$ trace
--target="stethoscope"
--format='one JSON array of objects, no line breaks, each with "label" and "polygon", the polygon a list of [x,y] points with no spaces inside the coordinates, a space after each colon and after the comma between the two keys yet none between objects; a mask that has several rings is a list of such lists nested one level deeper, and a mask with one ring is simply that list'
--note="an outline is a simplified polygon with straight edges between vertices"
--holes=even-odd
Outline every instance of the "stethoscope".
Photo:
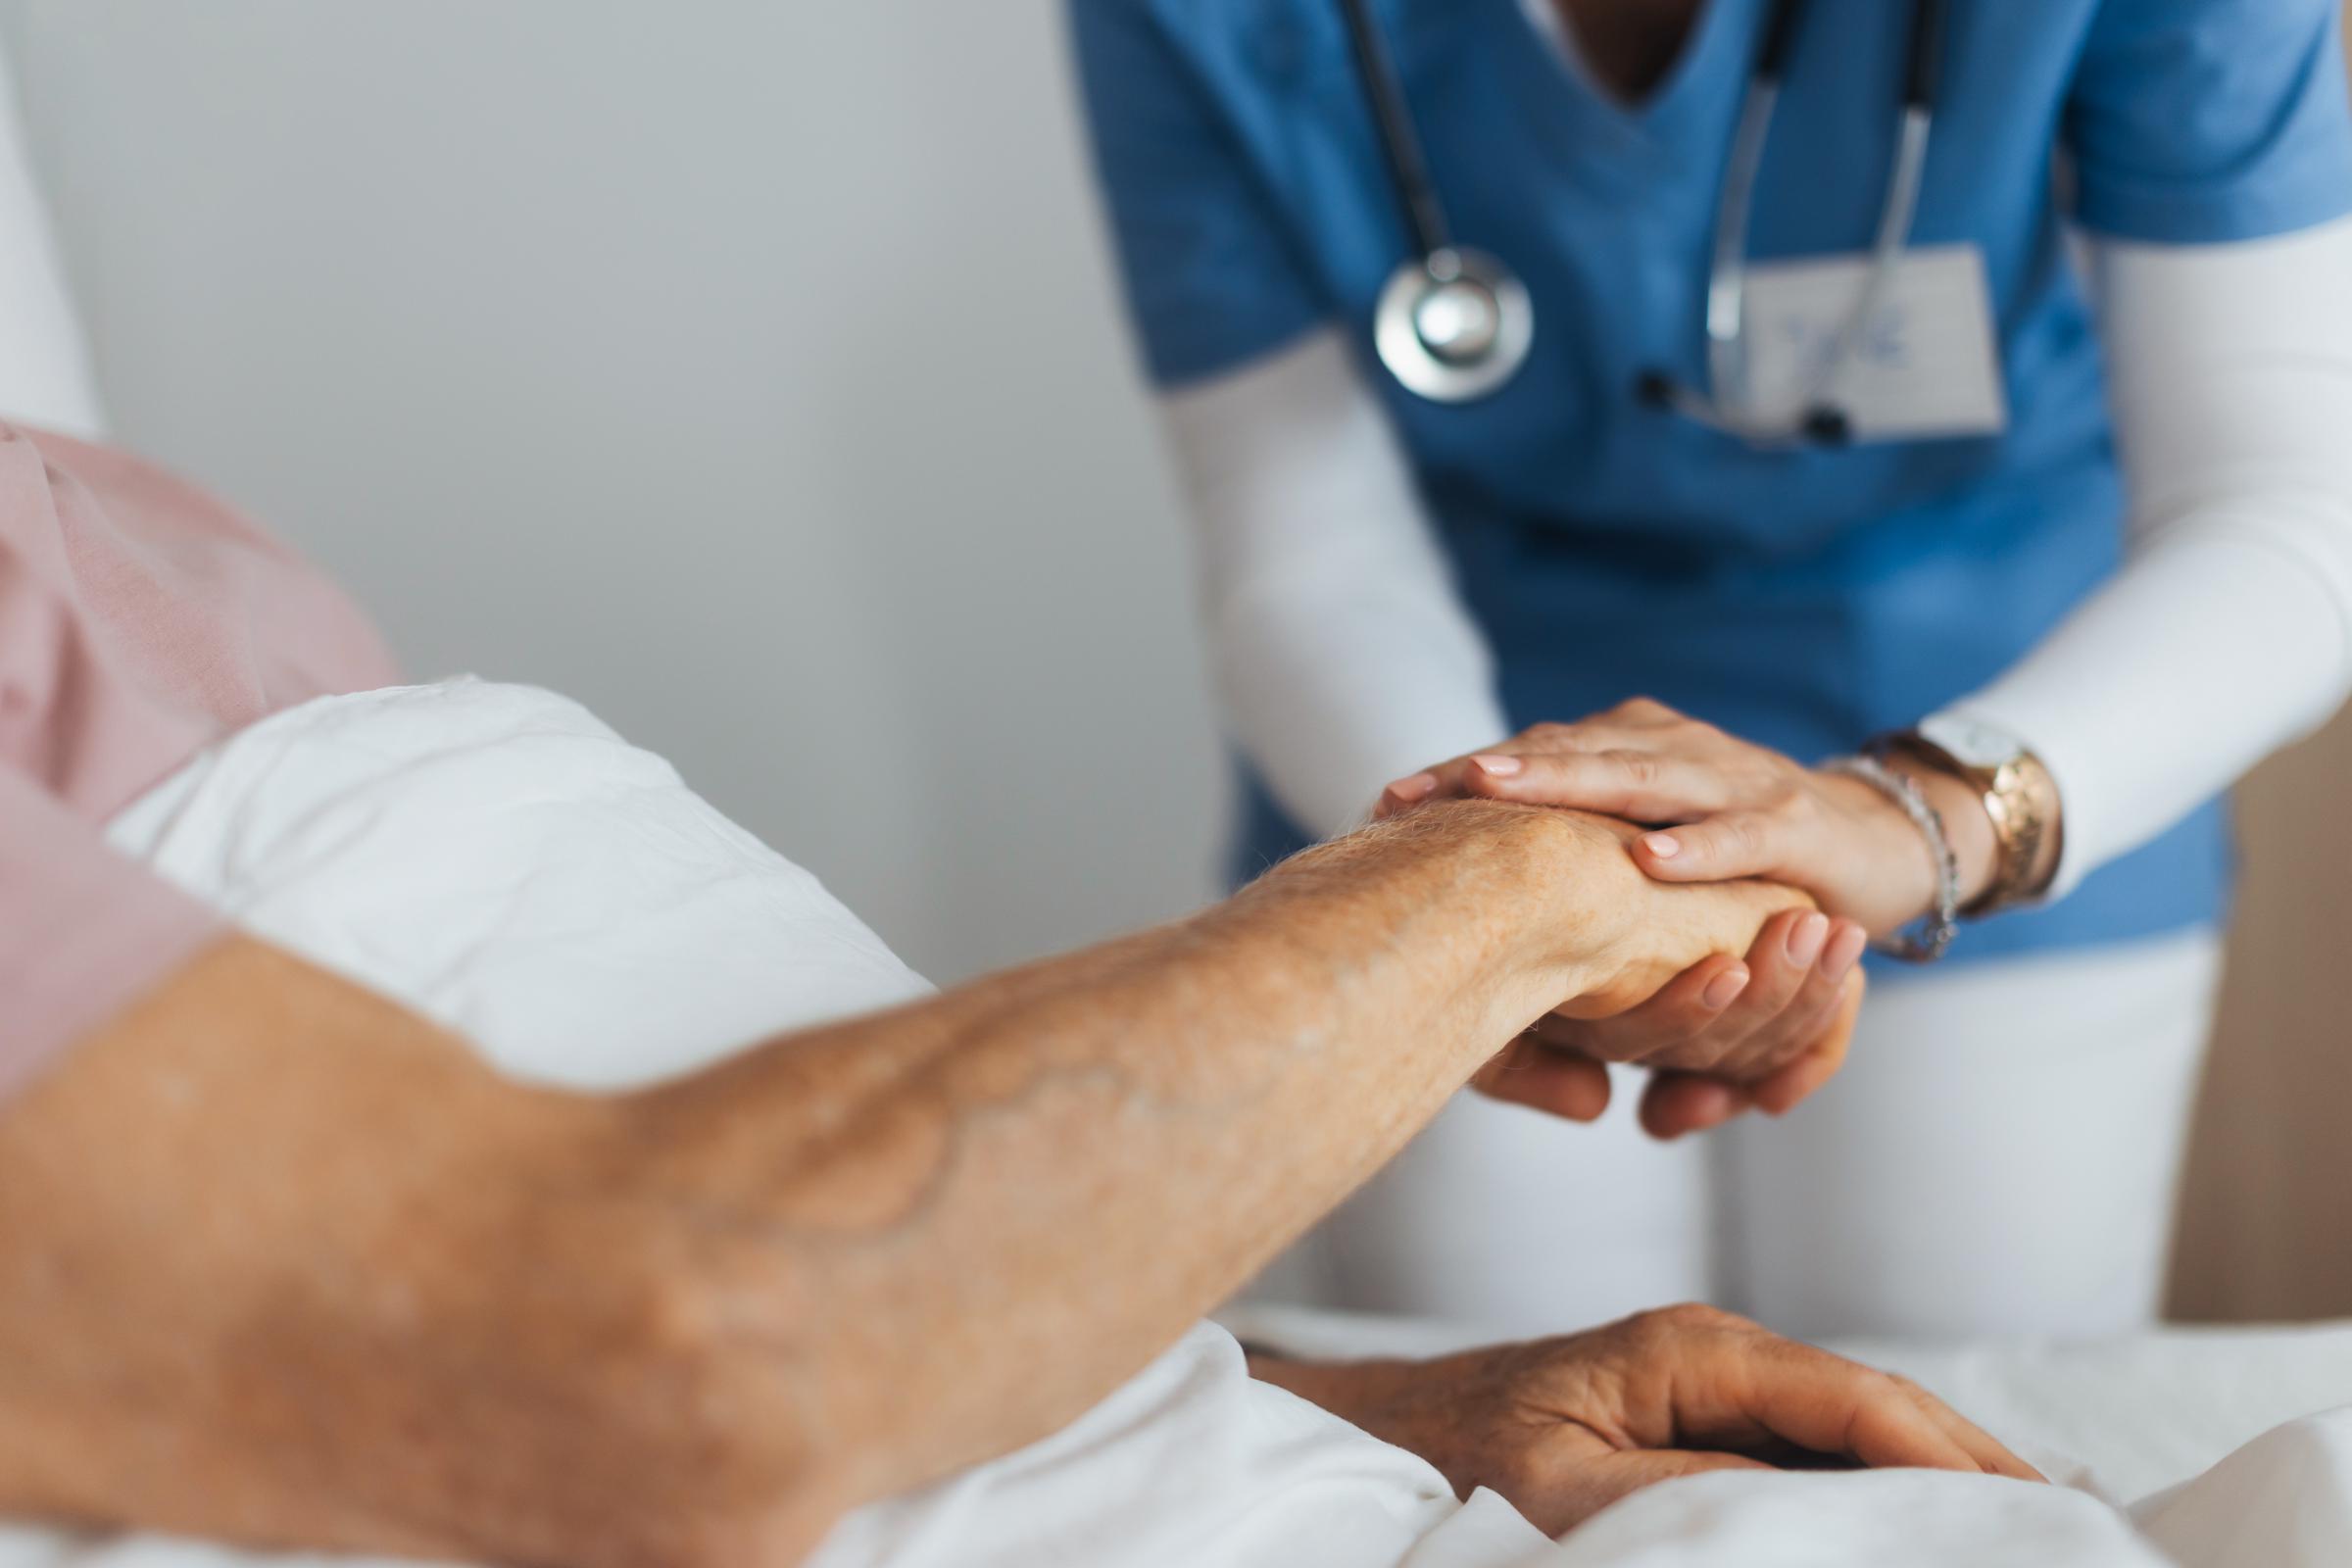
[{"label": "stethoscope", "polygon": [[[1838,444],[1851,438],[1851,420],[1826,397],[1830,384],[1852,354],[1901,260],[1914,220],[1933,120],[1942,32],[1943,0],[1913,0],[1897,147],[1864,283],[1786,413],[1756,409],[1748,388],[1746,246],[1753,199],[1791,43],[1806,0],[1773,0],[1745,93],[1716,212],[1705,310],[1708,390],[1686,387],[1661,368],[1641,371],[1631,390],[1637,400],[1758,445]],[[1429,401],[1463,404],[1494,392],[1522,368],[1534,341],[1535,314],[1527,289],[1510,268],[1490,254],[1457,244],[1427,165],[1396,67],[1368,0],[1339,0],[1382,151],[1415,252],[1387,281],[1376,304],[1373,331],[1378,358],[1401,385]]]}]

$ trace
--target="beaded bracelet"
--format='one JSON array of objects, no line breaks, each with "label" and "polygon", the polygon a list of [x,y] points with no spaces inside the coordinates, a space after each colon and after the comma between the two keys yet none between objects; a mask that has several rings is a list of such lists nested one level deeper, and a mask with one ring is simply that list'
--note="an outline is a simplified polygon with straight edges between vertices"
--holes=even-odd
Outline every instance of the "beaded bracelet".
[{"label": "beaded bracelet", "polygon": [[1936,884],[1933,908],[1922,918],[1924,929],[1916,935],[1904,931],[1875,945],[1889,955],[1913,962],[1932,962],[1944,955],[1955,935],[1959,895],[1959,869],[1942,819],[1912,779],[1892,770],[1871,756],[1850,756],[1832,759],[1821,764],[1821,771],[1852,777],[1871,786],[1899,807],[1924,837],[1936,868]]}]

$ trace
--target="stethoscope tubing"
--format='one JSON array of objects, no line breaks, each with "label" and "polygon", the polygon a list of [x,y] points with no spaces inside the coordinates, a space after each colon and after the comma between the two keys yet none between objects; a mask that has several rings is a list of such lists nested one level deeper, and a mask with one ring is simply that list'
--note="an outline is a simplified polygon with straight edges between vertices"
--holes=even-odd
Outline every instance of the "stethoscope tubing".
[{"label": "stethoscope tubing", "polygon": [[1338,0],[1346,19],[1356,70],[1374,121],[1390,179],[1413,246],[1424,259],[1453,249],[1448,216],[1428,166],[1416,123],[1404,95],[1398,72],[1369,0]]},{"label": "stethoscope tubing", "polygon": [[[1654,368],[1637,377],[1636,398],[1761,446],[1842,441],[1851,423],[1823,400],[1885,299],[1915,220],[1940,79],[1945,0],[1913,0],[1905,55],[1897,145],[1863,284],[1788,413],[1766,416],[1751,407],[1747,360],[1747,244],[1754,199],[1785,74],[1809,0],[1771,0],[1741,106],[1718,202],[1704,309],[1708,392],[1701,394]],[[1515,374],[1533,333],[1533,307],[1515,273],[1496,259],[1459,248],[1371,0],[1339,0],[1388,176],[1415,253],[1384,288],[1375,344],[1384,364],[1410,389],[1438,401],[1454,402],[1487,395]],[[1507,299],[1523,313],[1486,353],[1491,363],[1446,362],[1412,336],[1410,295],[1458,275],[1461,255],[1474,254],[1494,284],[1498,302]],[[1492,363],[1514,344],[1516,358]]]}]

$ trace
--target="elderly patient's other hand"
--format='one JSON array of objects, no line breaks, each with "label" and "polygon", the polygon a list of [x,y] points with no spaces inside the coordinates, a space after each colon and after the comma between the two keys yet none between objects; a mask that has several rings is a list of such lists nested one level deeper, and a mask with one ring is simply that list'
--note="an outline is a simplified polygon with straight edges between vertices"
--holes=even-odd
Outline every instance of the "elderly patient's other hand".
[{"label": "elderly patient's other hand", "polygon": [[1921,1467],[2040,1481],[2040,1475],[2002,1445],[1916,1386],[1822,1350],[1775,1336],[1745,1320],[1705,1306],[1688,1305],[1648,1312],[1579,1335],[1469,1351],[1436,1360],[1323,1363],[1252,1356],[1252,1372],[1430,1461],[1464,1497],[1481,1485],[1500,1494],[1538,1527],[1556,1537],[1642,1486],[1710,1470],[1851,1465]]},{"label": "elderly patient's other hand", "polygon": [[[1642,1104],[1642,1123],[1654,1137],[1669,1138],[1713,1127],[1752,1105],[1777,1115],[1794,1106],[1833,1077],[1843,1063],[1862,1000],[1861,927],[1825,917],[1793,890],[1736,884],[1668,885],[1640,877],[1617,894],[1637,924],[1626,940],[1650,945],[1654,961],[1539,1020],[1472,1081],[1482,1093],[1578,1120],[1596,1119],[1611,1100],[1607,1063],[1642,1066],[1653,1072]],[[1737,892],[1735,911],[1752,918],[1760,898],[1772,911],[1752,940],[1734,943],[1720,922],[1726,911],[1702,901],[1650,895],[1698,893],[1709,886]],[[1640,830],[1616,819],[1593,817],[1592,826],[1630,847]]]}]

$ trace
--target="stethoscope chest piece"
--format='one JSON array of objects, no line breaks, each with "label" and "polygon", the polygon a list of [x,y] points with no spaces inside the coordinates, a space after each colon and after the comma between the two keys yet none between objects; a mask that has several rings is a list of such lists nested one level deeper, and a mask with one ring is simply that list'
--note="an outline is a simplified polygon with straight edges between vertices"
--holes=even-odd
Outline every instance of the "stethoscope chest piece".
[{"label": "stethoscope chest piece", "polygon": [[1511,378],[1524,364],[1533,341],[1534,312],[1526,289],[1517,276],[1495,259],[1476,250],[1448,246],[1409,260],[1393,272],[1376,303],[1374,344],[1384,367],[1409,391],[1435,402],[1461,403],[1487,396]]},{"label": "stethoscope chest piece", "polygon": [[[1751,205],[1803,0],[1770,0],[1718,199],[1707,299],[1708,384],[1704,392],[1682,386],[1662,368],[1642,371],[1635,395],[1646,407],[1673,412],[1759,447],[1842,444],[1853,437],[1853,421],[1829,399],[1835,373],[1847,362],[1904,257],[1923,180],[1939,67],[1945,0],[1912,0],[1895,155],[1871,250],[1868,275],[1791,412],[1753,409],[1744,386],[1746,242]],[[1414,254],[1388,278],[1375,310],[1374,342],[1381,364],[1408,390],[1433,402],[1461,403],[1487,396],[1512,377],[1529,356],[1535,318],[1527,291],[1511,270],[1491,255],[1457,246],[1371,0],[1339,0],[1382,156]]]}]

